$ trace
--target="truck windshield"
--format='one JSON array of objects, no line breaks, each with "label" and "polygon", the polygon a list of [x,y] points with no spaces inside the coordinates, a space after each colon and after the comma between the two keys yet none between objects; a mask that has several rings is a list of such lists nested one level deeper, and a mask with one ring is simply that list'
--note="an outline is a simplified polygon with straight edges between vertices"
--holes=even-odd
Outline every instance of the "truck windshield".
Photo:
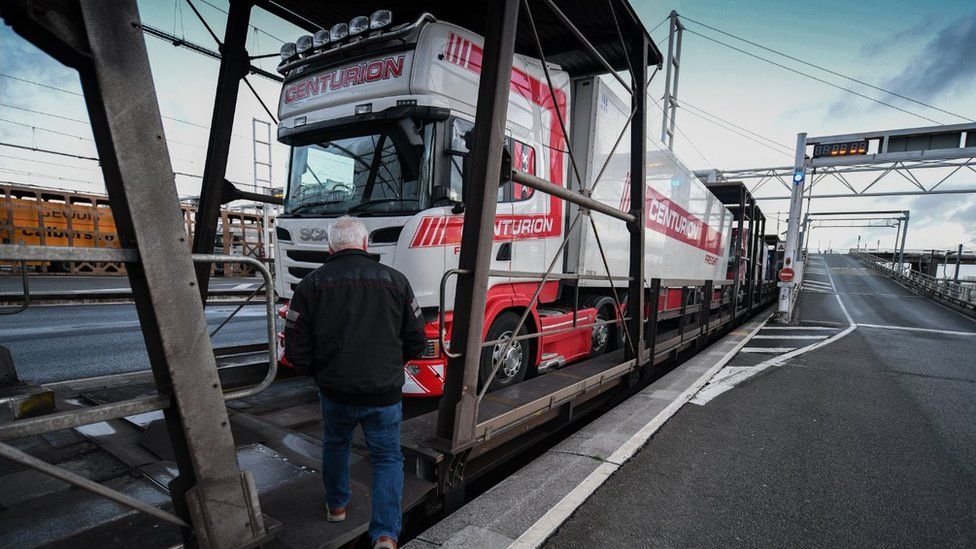
[{"label": "truck windshield", "polygon": [[434,123],[418,123],[407,119],[361,134],[346,135],[303,146],[293,146],[290,169],[289,187],[284,207],[286,215],[313,216],[412,214],[429,207],[430,195],[431,154]]}]

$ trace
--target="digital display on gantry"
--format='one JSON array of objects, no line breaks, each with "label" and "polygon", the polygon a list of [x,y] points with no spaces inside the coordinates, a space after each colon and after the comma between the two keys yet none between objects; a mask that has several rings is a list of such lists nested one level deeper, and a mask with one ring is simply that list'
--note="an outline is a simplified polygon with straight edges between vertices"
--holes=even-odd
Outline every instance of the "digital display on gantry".
[{"label": "digital display on gantry", "polygon": [[868,148],[868,140],[858,140],[845,142],[817,144],[813,146],[813,158],[832,156],[840,156],[863,155],[867,154]]}]

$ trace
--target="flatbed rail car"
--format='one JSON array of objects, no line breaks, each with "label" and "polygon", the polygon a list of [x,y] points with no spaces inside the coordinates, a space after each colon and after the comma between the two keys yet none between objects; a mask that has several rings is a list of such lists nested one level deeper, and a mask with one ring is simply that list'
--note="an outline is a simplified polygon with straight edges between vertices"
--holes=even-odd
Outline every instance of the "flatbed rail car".
[{"label": "flatbed rail car", "polygon": [[[540,0],[527,2],[501,0],[484,10],[449,2],[397,3],[403,21],[417,21],[425,12],[484,38],[476,105],[464,169],[464,222],[460,230],[452,329],[444,388],[438,410],[405,421],[403,443],[408,469],[404,505],[408,519],[454,508],[465,500],[465,487],[581,418],[651,382],[661,366],[704,344],[761,310],[770,297],[769,284],[741,268],[747,259],[758,265],[758,246],[749,246],[761,232],[756,208],[729,208],[743,245],[734,246],[731,282],[726,277],[671,280],[645,268],[645,227],[648,179],[646,126],[648,66],[659,65],[662,57],[627,1]],[[155,394],[133,399],[123,390],[80,402],[80,409],[0,425],[0,441],[10,440],[12,433],[43,433],[162,409],[173,454],[165,485],[172,502],[152,508],[124,499],[114,487],[82,487],[152,514],[129,517],[99,529],[102,540],[118,540],[166,522],[175,525],[184,542],[215,547],[338,545],[356,538],[366,529],[365,502],[360,500],[346,523],[322,521],[320,481],[313,475],[297,473],[285,482],[258,483],[235,441],[262,444],[306,467],[317,467],[314,422],[302,432],[278,428],[257,412],[293,399],[312,418],[316,391],[303,380],[288,380],[253,388],[225,408],[209,343],[189,329],[203,321],[198,292],[205,295],[208,269],[197,270],[199,285],[183,283],[194,273],[181,225],[154,92],[132,98],[128,83],[152,80],[134,3],[73,0],[45,12],[31,11],[15,0],[0,0],[0,14],[20,33],[80,72],[116,220],[125,219],[120,235],[129,247],[105,254],[141,268],[128,270],[153,368]],[[578,206],[574,220],[608,216],[629,227],[619,264],[626,265],[618,285],[628,298],[617,319],[607,320],[627,333],[619,349],[563,366],[556,375],[542,375],[487,393],[488,384],[479,385],[488,279],[499,276],[491,264],[498,185],[505,180]],[[550,60],[571,79],[628,70],[636,87],[620,81],[630,91],[629,204],[606,203],[523,170],[519,162],[503,162],[511,67],[515,54],[539,59],[540,71],[550,73]],[[386,7],[377,2],[321,2],[293,0],[231,2],[198,219],[195,252],[214,247],[201,222],[216,224],[237,90],[248,60],[245,44],[250,13],[254,4],[314,32],[342,24],[329,51],[352,52],[384,40],[384,33],[348,36],[349,25],[362,27],[362,16]],[[504,274],[512,279],[523,273],[540,288],[553,280],[585,280],[589,275],[549,270]],[[368,493],[368,462],[360,458],[352,469],[356,494]],[[0,258],[29,259],[45,256],[34,248],[0,246]],[[678,307],[663,311],[657,305],[664,287],[678,290]],[[11,451],[4,442],[0,448],[27,467],[52,470]],[[182,337],[192,337],[197,344],[187,349],[172,347]],[[163,541],[157,534],[140,540],[142,546]],[[306,383],[304,390],[288,392],[297,383]],[[140,132],[124,127],[137,121]],[[574,159],[566,172],[580,168]],[[536,92],[554,94],[547,85]],[[139,474],[151,474],[144,462]],[[504,346],[517,339],[501,337]]]}]

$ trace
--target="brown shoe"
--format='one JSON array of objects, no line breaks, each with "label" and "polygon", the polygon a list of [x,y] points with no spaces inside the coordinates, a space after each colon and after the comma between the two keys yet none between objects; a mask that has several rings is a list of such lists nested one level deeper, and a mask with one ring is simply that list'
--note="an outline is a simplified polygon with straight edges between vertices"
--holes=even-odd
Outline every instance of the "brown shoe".
[{"label": "brown shoe", "polygon": [[340,522],[346,520],[346,508],[342,507],[332,508],[327,506],[327,522]]},{"label": "brown shoe", "polygon": [[373,549],[397,549],[397,541],[392,538],[388,536],[381,536],[376,539],[373,545]]}]

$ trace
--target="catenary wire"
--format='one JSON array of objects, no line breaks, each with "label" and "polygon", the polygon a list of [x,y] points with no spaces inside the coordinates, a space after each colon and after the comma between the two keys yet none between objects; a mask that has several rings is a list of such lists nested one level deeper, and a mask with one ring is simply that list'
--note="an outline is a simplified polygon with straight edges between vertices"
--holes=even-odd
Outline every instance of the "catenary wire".
[{"label": "catenary wire", "polygon": [[776,54],[791,60],[848,80],[861,85],[883,92],[902,99],[940,112],[972,122],[976,120],[970,117],[955,113],[896,92],[844,74],[788,54],[709,25],[685,16],[681,16],[682,20],[691,22],[726,36],[730,37],[766,51]]},{"label": "catenary wire", "polygon": [[746,55],[773,65],[793,73],[824,84],[887,107],[939,125],[944,125],[942,122],[869,96],[821,78],[777,62],[756,54],[721,41],[703,34],[691,29],[686,28],[685,31],[725,47]]}]

